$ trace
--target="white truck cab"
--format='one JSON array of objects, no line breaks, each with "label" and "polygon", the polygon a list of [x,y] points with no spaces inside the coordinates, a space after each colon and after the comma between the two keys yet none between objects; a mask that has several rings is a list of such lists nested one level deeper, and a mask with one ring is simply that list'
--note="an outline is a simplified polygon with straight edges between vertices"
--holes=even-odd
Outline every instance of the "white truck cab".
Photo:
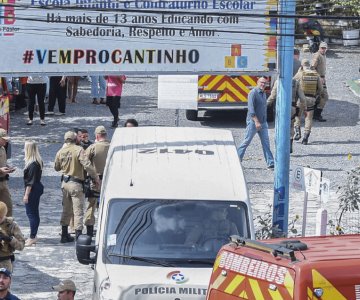
[{"label": "white truck cab", "polygon": [[145,127],[117,128],[112,139],[104,173],[100,201],[98,225],[95,244],[90,236],[82,235],[78,239],[76,249],[78,259],[82,264],[95,264],[93,299],[132,300],[156,299],[187,300],[196,300],[205,299],[214,261],[221,246],[229,241],[229,236],[235,234],[247,238],[254,238],[254,228],[247,186],[231,132],[226,130],[195,128]]}]

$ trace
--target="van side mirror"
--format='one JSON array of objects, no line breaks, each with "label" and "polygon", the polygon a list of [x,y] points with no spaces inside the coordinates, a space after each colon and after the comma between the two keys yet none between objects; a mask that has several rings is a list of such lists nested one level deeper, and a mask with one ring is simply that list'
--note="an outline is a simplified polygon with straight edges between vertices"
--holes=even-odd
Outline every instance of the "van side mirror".
[{"label": "van side mirror", "polygon": [[87,235],[80,235],[77,240],[76,245],[76,254],[78,261],[82,264],[88,265],[91,264],[95,264],[96,260],[96,255],[92,257],[90,257],[90,253],[92,252],[96,252],[96,246],[92,244],[92,237],[91,237]]}]

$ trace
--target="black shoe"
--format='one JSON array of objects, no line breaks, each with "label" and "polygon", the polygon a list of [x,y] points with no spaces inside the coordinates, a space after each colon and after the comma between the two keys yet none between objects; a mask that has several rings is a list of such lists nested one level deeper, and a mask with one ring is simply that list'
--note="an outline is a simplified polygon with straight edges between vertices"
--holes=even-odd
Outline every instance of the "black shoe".
[{"label": "black shoe", "polygon": [[269,170],[274,170],[274,165],[270,165],[266,168]]},{"label": "black shoe", "polygon": [[115,121],[113,122],[112,123],[111,128],[117,128],[118,127],[118,123],[119,122]]},{"label": "black shoe", "polygon": [[303,146],[304,145],[308,145],[308,141],[310,133],[306,133],[305,132],[304,137],[302,141]]},{"label": "black shoe", "polygon": [[320,122],[326,122],[326,118],[325,120],[322,116],[322,113],[323,109],[315,108],[314,112],[313,119]]},{"label": "black shoe", "polygon": [[69,235],[62,235],[61,238],[60,243],[65,243],[74,242],[74,238],[72,237],[68,234]]},{"label": "black shoe", "polygon": [[325,122],[328,120],[324,119],[320,114],[315,120],[321,122]]}]

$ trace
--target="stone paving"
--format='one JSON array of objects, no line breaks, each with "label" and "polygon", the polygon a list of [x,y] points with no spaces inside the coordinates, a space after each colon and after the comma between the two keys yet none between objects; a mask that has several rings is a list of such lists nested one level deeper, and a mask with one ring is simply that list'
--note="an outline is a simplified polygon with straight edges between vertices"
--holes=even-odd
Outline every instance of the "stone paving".
[{"label": "stone paving", "polygon": [[[28,221],[22,201],[23,191],[22,173],[23,165],[23,147],[25,139],[32,138],[38,142],[45,164],[43,179],[45,190],[40,206],[41,222],[38,235],[39,240],[36,245],[16,254],[12,291],[22,299],[56,299],[56,293],[51,291],[51,286],[57,284],[60,279],[72,278],[78,287],[76,299],[91,299],[93,271],[91,267],[79,264],[75,256],[75,244],[59,244],[61,201],[60,176],[53,169],[54,156],[63,143],[63,134],[72,127],[87,128],[92,138],[92,132],[97,125],[105,125],[108,129],[111,122],[110,113],[105,105],[91,105],[89,83],[82,79],[79,90],[78,104],[67,104],[65,117],[46,117],[47,126],[40,126],[38,118],[35,114],[34,125],[26,126],[26,117],[23,110],[11,114],[12,158],[9,162],[18,168],[9,181],[14,205],[14,217],[20,225],[25,236],[29,234]],[[331,100],[326,111],[330,119],[325,125],[316,122],[310,145],[305,147],[297,143],[291,159],[291,165],[307,164],[314,168],[323,170],[326,177],[331,179],[332,185],[330,200],[326,207],[332,215],[337,207],[336,185],[343,183],[347,171],[359,164],[358,138],[359,126],[359,102],[345,86],[341,86],[343,78],[334,71],[346,63],[350,69],[351,63],[356,60],[356,54],[342,50],[329,58],[330,69],[335,75],[332,79],[330,93]],[[155,78],[131,77],[125,87],[120,116],[122,122],[128,118],[135,117],[141,125],[175,126],[175,114],[173,110],[158,111],[156,107],[156,98],[157,82]],[[273,194],[273,172],[265,169],[258,139],[254,139],[253,144],[249,148],[243,164],[253,206],[254,216],[265,213],[272,202]],[[190,122],[185,119],[184,112],[180,112],[180,126],[205,126],[231,129],[238,144],[245,131],[245,122],[237,119],[225,118],[208,120],[206,116],[200,118],[199,122]],[[289,220],[302,213],[303,194],[291,189]],[[317,197],[310,195],[307,234],[315,234],[314,224],[315,214],[320,205]],[[270,130],[270,140],[274,141],[274,128],[272,123]],[[352,161],[346,158],[352,151]],[[109,129],[109,136],[112,137],[113,129]],[[296,227],[301,230],[300,222]],[[349,75],[356,73],[353,69]]]}]

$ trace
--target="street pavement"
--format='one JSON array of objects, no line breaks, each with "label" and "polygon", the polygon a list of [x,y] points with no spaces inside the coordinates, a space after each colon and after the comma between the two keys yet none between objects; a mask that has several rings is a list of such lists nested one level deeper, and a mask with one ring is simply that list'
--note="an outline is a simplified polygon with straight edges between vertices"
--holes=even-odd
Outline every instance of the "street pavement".
[{"label": "street pavement", "polygon": [[[41,221],[38,235],[39,241],[35,246],[27,248],[16,255],[12,287],[12,291],[22,299],[56,299],[56,292],[51,291],[51,287],[63,279],[73,279],[78,287],[76,299],[91,299],[93,270],[89,267],[79,264],[75,256],[75,243],[60,244],[60,229],[61,201],[60,176],[53,168],[54,156],[62,145],[64,133],[71,128],[76,127],[88,129],[91,137],[96,126],[103,125],[108,128],[110,139],[113,132],[109,127],[111,123],[111,114],[105,105],[91,105],[90,84],[86,79],[81,79],[77,103],[67,104],[65,116],[46,117],[47,126],[41,126],[37,115],[32,126],[27,126],[24,110],[11,113],[12,158],[9,162],[18,168],[9,181],[14,207],[14,216],[27,238],[29,234],[29,226],[22,201],[23,191],[22,170],[24,165],[23,158],[23,148],[25,139],[35,139],[39,144],[40,150],[45,163],[42,180],[45,187],[40,206]],[[359,98],[354,95],[345,84],[346,80],[359,77],[358,66],[359,49],[339,47],[329,52],[328,61],[329,76],[328,81],[330,100],[324,111],[324,115],[329,121],[325,123],[315,123],[308,147],[295,142],[294,153],[291,157],[291,167],[296,165],[309,166],[323,171],[323,176],[331,180],[331,197],[326,206],[332,217],[337,207],[337,188],[345,182],[346,172],[359,165]],[[240,143],[244,135],[246,125],[243,113],[201,113],[198,122],[187,121],[184,112],[180,111],[178,117],[174,110],[157,110],[157,79],[153,77],[142,77],[130,76],[125,86],[120,113],[121,124],[128,118],[136,118],[141,126],[157,125],[162,126],[175,126],[177,117],[180,126],[225,128],[232,130],[236,143]],[[262,215],[269,210],[268,205],[272,204],[273,186],[273,171],[267,170],[262,155],[259,139],[255,137],[246,154],[243,164],[253,206],[254,216]],[[303,192],[290,190],[290,221],[297,214],[301,215],[303,203]],[[307,234],[314,234],[314,222],[316,210],[321,206],[318,197],[310,195]],[[271,123],[269,133],[273,149],[275,134],[274,123]],[[301,230],[302,217],[295,227]]]}]

